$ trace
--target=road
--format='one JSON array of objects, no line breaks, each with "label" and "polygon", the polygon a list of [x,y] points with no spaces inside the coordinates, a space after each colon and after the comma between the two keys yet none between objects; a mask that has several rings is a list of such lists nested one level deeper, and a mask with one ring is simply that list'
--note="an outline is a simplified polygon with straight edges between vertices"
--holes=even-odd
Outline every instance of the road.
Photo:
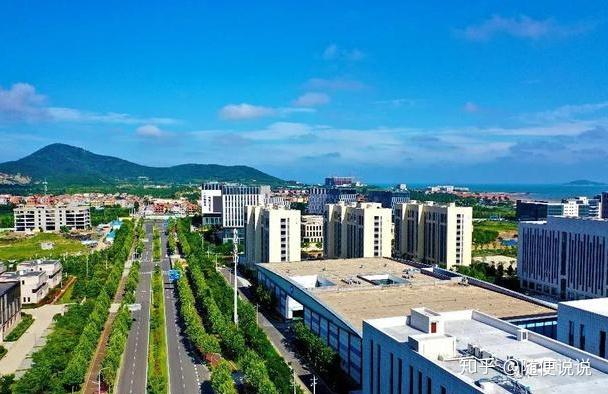
[{"label": "road", "polygon": [[163,227],[161,231],[161,245],[162,267],[165,284],[165,316],[167,331],[167,339],[169,363],[170,387],[170,393],[176,394],[181,393],[191,394],[198,393],[213,393],[209,382],[210,376],[208,369],[204,366],[202,361],[183,333],[183,325],[178,314],[178,296],[174,286],[169,280],[167,271],[171,268],[169,259],[166,254],[167,237]]},{"label": "road", "polygon": [[117,392],[127,394],[144,394],[147,390],[147,366],[150,314],[151,290],[151,274],[153,270],[152,253],[153,242],[152,241],[152,222],[145,222],[144,225],[147,242],[144,243],[145,247],[141,257],[141,262],[139,276],[139,281],[135,296],[136,300],[141,306],[141,310],[133,312],[133,322],[128,337],[127,344],[118,383]]}]

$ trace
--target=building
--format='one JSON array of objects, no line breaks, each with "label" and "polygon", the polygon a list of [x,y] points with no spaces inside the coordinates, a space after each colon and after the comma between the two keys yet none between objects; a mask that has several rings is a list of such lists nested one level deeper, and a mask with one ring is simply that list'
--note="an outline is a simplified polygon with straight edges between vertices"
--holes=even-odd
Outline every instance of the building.
[{"label": "building", "polygon": [[277,302],[277,310],[284,319],[303,318],[304,323],[327,344],[339,353],[342,367],[359,385],[362,380],[362,329],[364,320],[395,316],[407,313],[413,308],[425,306],[441,312],[454,310],[475,309],[508,321],[518,320],[532,326],[548,325],[554,328],[555,320],[555,309],[550,304],[483,282],[479,285],[473,283],[465,284],[460,276],[450,277],[444,274],[445,270],[431,267],[425,268],[386,258],[361,258],[363,259],[319,260],[287,263],[261,264],[257,266],[258,281],[275,295]]},{"label": "building", "polygon": [[420,393],[453,394],[480,393],[506,393],[521,394],[544,393],[604,393],[608,384],[608,361],[531,331],[526,330],[483,312],[475,310],[436,311],[432,308],[412,308],[409,315],[370,320],[363,322],[363,373],[362,394]]},{"label": "building", "polygon": [[353,186],[355,185],[355,181],[354,177],[336,176],[332,176],[334,177],[326,177],[324,183],[325,187],[331,188],[338,187],[348,187]]},{"label": "building", "polygon": [[558,304],[557,340],[603,358],[608,358],[607,346],[608,320],[608,298],[591,299],[562,302]]},{"label": "building", "polygon": [[301,231],[302,241],[304,244],[315,245],[319,245],[322,249],[323,243],[324,225],[324,221],[323,216],[319,215],[303,215],[301,218]]},{"label": "building", "polygon": [[202,185],[201,188],[201,212],[203,225],[222,225],[222,184],[215,182],[210,182]]},{"label": "building", "polygon": [[39,260],[24,261],[18,264],[16,268],[18,272],[25,272],[44,271],[47,275],[49,288],[54,288],[61,284],[62,276],[62,265],[60,261],[56,260]]},{"label": "building", "polygon": [[518,221],[533,221],[544,220],[549,216],[562,216],[564,213],[564,205],[561,203],[555,203],[544,201],[527,201],[517,200],[516,205],[516,217]]},{"label": "building", "polygon": [[89,206],[85,205],[66,204],[64,205],[22,205],[14,209],[14,219],[15,231],[20,232],[32,231],[59,232],[63,226],[71,230],[82,230],[89,229],[91,225]]},{"label": "building", "polygon": [[357,193],[355,189],[337,188],[326,188],[314,187],[309,190],[309,196],[307,210],[308,214],[321,215],[325,213],[326,204],[336,204],[340,202],[352,203],[357,201]]},{"label": "building", "polygon": [[[571,198],[562,200],[563,210],[563,216],[570,217],[586,217],[599,218],[601,214],[601,204],[600,199],[596,198],[589,198],[582,196],[581,197]],[[534,219],[537,220],[542,220],[540,219]]]},{"label": "building", "polygon": [[546,221],[520,222],[518,234],[518,275],[522,289],[541,293],[564,300],[601,297],[608,296],[608,220],[601,219],[554,217],[548,217]]},{"label": "building", "polygon": [[0,283],[8,283],[15,282],[20,284],[20,288],[21,304],[36,304],[43,300],[48,294],[49,290],[48,281],[48,277],[45,271],[18,271],[16,272],[5,272],[0,275]]},{"label": "building", "polygon": [[4,342],[4,339],[16,325],[20,321],[21,313],[20,285],[16,282],[9,282],[5,283],[0,283],[0,343]]},{"label": "building", "polygon": [[247,264],[269,263],[297,261],[301,261],[301,214],[299,210],[292,210],[276,206],[246,206],[246,260]]},{"label": "building", "polygon": [[410,195],[409,191],[405,190],[372,190],[367,193],[367,197],[368,201],[373,202],[381,203],[383,208],[390,208],[394,210],[398,204],[406,203],[410,201]]},{"label": "building", "polygon": [[600,198],[601,218],[606,219],[608,219],[608,192],[602,192]]},{"label": "building", "polygon": [[458,207],[454,204],[440,205],[429,203],[412,202],[398,205],[395,211],[395,256],[419,261],[426,264],[435,264],[449,268],[460,265],[469,266],[471,262],[472,234],[473,229],[472,222],[472,207]]},{"label": "building", "polygon": [[391,252],[392,230],[391,209],[382,207],[379,203],[354,203],[348,204],[341,202],[337,204],[328,204],[324,220],[324,253],[326,258],[351,258],[374,257],[391,257]]}]

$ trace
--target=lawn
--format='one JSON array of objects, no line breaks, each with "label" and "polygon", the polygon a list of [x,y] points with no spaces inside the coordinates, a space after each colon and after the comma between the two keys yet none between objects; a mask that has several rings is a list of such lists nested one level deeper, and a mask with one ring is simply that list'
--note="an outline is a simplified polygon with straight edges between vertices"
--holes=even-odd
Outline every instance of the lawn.
[{"label": "lawn", "polygon": [[516,233],[518,226],[517,222],[511,221],[494,221],[487,220],[483,221],[475,222],[473,224],[475,228],[486,230],[492,230],[501,233],[505,232],[510,233]]},{"label": "lawn", "polygon": [[[65,254],[87,253],[89,249],[78,241],[66,238],[61,235],[52,233],[40,233],[35,235],[19,237],[4,236],[0,237],[0,260],[22,260],[36,258],[57,258]],[[40,245],[41,242],[54,242],[54,247],[50,250],[43,250]]]}]

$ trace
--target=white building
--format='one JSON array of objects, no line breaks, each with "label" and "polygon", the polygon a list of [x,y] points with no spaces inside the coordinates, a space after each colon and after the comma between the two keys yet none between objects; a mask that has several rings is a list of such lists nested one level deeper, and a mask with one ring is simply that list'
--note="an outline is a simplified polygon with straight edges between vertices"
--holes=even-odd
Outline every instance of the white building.
[{"label": "white building", "polygon": [[562,302],[558,304],[558,312],[557,339],[562,342],[593,354],[603,358],[608,358],[607,348],[608,344],[607,340],[608,324],[608,298],[598,298],[592,299]]},{"label": "white building", "polygon": [[441,265],[449,269],[454,266],[461,265],[467,266],[471,264],[472,230],[472,207],[458,207],[454,204],[444,205],[439,205],[431,203],[411,202],[397,205],[395,212],[395,252],[396,256],[420,261],[424,263]]},{"label": "white building", "polygon": [[43,300],[49,293],[48,277],[45,271],[18,271],[16,272],[5,272],[0,275],[0,282],[16,282],[20,283],[21,304],[36,304]]},{"label": "white building", "polygon": [[563,216],[570,217],[583,217],[600,218],[601,214],[601,203],[600,199],[596,198],[590,198],[581,196],[579,197],[566,199],[562,200],[563,210]]},{"label": "white building", "polygon": [[203,220],[203,225],[221,225],[222,211],[222,184],[215,182],[209,182],[211,183],[206,183],[201,186],[201,212]]},{"label": "white building", "polygon": [[62,276],[62,265],[60,261],[56,260],[39,260],[23,261],[17,265],[17,271],[22,272],[27,272],[44,271],[47,275],[49,288],[54,288],[61,284]]},{"label": "white building", "polygon": [[306,243],[310,245],[314,245],[318,244],[323,245],[323,235],[324,221],[323,216],[319,215],[303,215],[301,218],[301,234],[303,243]]},{"label": "white building", "polygon": [[38,230],[47,232],[59,232],[62,227],[79,230],[89,229],[91,225],[89,206],[72,204],[67,204],[63,205],[22,205],[14,209],[14,219],[15,231],[19,232],[34,231]]},{"label": "white building", "polygon": [[326,258],[352,258],[375,257],[391,257],[392,228],[391,208],[382,208],[381,203],[355,203],[347,204],[342,202],[337,204],[327,204],[324,219],[324,253]]},{"label": "white building", "polygon": [[483,393],[511,393],[515,394],[550,393],[604,393],[608,384],[608,361],[539,334],[518,327],[505,321],[474,310],[438,312],[422,307],[411,309],[411,315],[363,321],[363,377],[362,390],[364,394],[422,393],[441,394]]},{"label": "white building", "polygon": [[550,216],[546,221],[526,222],[519,222],[518,259],[517,271],[522,288],[552,296],[564,300],[601,297],[608,296],[608,221],[603,219],[573,218]]},{"label": "white building", "polygon": [[299,210],[292,210],[275,206],[246,206],[246,258],[247,264],[301,261],[301,214]]}]

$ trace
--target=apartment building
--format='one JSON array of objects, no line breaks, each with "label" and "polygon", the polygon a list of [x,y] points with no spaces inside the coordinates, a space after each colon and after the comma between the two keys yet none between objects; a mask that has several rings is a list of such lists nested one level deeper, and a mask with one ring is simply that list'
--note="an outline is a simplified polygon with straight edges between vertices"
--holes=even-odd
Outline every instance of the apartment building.
[{"label": "apartment building", "polygon": [[11,330],[15,327],[20,320],[21,316],[20,284],[16,282],[8,282],[6,283],[0,283],[0,344],[4,341],[5,336],[9,334]]},{"label": "apartment building", "polygon": [[68,204],[62,205],[26,205],[28,204],[14,208],[14,221],[15,231],[19,232],[34,231],[38,230],[46,232],[59,232],[62,227],[79,230],[89,229],[91,225],[89,206],[85,205]]},{"label": "apartment building", "polygon": [[299,210],[292,210],[277,206],[258,206],[246,206],[246,260],[247,264],[269,263],[299,261],[301,260],[301,214]]},{"label": "apartment building", "polygon": [[561,302],[558,305],[557,339],[562,342],[603,358],[608,358],[608,353],[607,349],[608,343],[607,339],[608,327],[608,298],[591,299]]},{"label": "apartment building", "polygon": [[454,204],[440,205],[432,203],[411,202],[397,205],[395,212],[395,256],[416,260],[428,264],[436,264],[444,266],[448,269],[458,265],[467,266],[471,264],[472,230],[472,207],[458,207]]},{"label": "apartment building", "polygon": [[48,277],[45,271],[18,271],[16,272],[5,272],[0,275],[0,283],[8,283],[15,282],[20,284],[20,288],[21,304],[36,304],[43,300],[49,293]]},{"label": "apartment building", "polygon": [[482,393],[507,393],[520,394],[543,393],[603,393],[608,382],[608,361],[573,347],[476,310],[455,310],[442,312],[423,307],[411,308],[410,315],[367,320],[363,322],[363,333],[362,394],[416,393],[447,394]]},{"label": "apartment building", "polygon": [[16,268],[18,272],[29,272],[44,271],[47,275],[49,288],[54,288],[61,284],[62,276],[62,265],[60,261],[56,260],[45,260],[37,259],[39,260],[24,261],[18,264]]},{"label": "apartment building", "polygon": [[324,221],[323,216],[319,215],[303,215],[301,218],[301,230],[302,242],[312,245],[318,244],[323,245],[323,235]]},{"label": "apartment building", "polygon": [[375,257],[391,257],[392,228],[391,209],[382,207],[379,203],[348,203],[341,202],[337,204],[327,204],[324,219],[324,253],[326,258],[352,258]]},{"label": "apartment building", "polygon": [[585,218],[571,218],[559,217],[548,217],[546,221],[526,222],[519,222],[518,261],[517,270],[521,288],[544,294],[563,300],[603,297],[608,296],[608,220]]}]

